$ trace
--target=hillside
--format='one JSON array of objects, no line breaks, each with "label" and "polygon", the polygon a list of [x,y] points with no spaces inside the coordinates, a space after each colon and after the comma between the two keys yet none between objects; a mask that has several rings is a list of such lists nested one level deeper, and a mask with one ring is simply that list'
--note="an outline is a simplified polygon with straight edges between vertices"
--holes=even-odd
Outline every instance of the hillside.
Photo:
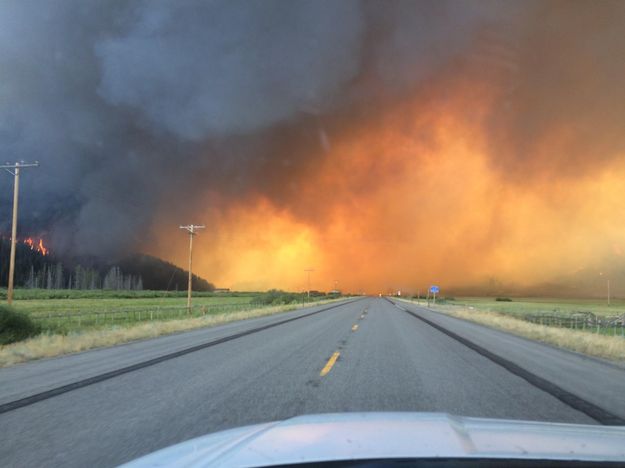
[{"label": "hillside", "polygon": [[[124,273],[127,274],[141,277],[143,281],[143,288],[151,290],[186,290],[188,279],[188,271],[181,269],[173,264],[153,256],[142,254],[133,254],[116,263]],[[193,290],[200,291],[213,291],[215,286],[199,276],[193,275],[192,284]]]},{"label": "hillside", "polygon": [[[74,258],[58,257],[38,240],[23,239],[18,242],[16,252],[15,283],[17,287],[56,289],[113,289],[186,290],[188,279],[187,271],[157,257],[137,253],[115,261],[106,261],[96,257]],[[0,241],[0,284],[4,286],[8,281],[10,246],[10,240],[4,236]],[[203,278],[193,275],[193,289],[197,291],[212,291],[215,287]]]}]

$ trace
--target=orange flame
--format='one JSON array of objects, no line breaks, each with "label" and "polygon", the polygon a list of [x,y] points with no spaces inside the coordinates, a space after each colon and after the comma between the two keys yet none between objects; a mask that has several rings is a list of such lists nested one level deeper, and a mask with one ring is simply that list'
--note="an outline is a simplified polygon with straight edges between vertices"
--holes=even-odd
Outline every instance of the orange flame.
[{"label": "orange flame", "polygon": [[23,240],[24,244],[29,246],[31,250],[37,251],[38,252],[45,256],[49,255],[49,248],[45,247],[43,241],[43,239],[39,239],[38,243],[37,243],[30,237],[29,237]]},{"label": "orange flame", "polygon": [[40,253],[45,256],[48,255],[49,251],[43,244],[43,241],[40,237],[39,242],[37,249]]}]

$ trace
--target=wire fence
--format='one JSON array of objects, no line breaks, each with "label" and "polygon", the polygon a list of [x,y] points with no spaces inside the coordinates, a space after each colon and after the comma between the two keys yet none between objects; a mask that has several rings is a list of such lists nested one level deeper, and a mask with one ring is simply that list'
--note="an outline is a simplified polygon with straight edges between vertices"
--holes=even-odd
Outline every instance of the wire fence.
[{"label": "wire fence", "polygon": [[141,322],[169,320],[197,317],[222,313],[243,311],[265,307],[261,305],[248,303],[229,303],[225,304],[194,305],[190,309],[185,306],[159,306],[129,307],[71,312],[52,312],[45,314],[31,315],[32,319],[41,326],[43,331],[58,331],[96,327],[104,327],[114,325],[125,325]]},{"label": "wire fence", "polygon": [[625,337],[625,314],[609,316],[598,316],[591,312],[586,311],[572,312],[569,313],[554,311],[552,312],[543,312],[528,314],[521,316],[524,320],[534,323],[547,326],[572,329],[592,332],[605,335]]}]

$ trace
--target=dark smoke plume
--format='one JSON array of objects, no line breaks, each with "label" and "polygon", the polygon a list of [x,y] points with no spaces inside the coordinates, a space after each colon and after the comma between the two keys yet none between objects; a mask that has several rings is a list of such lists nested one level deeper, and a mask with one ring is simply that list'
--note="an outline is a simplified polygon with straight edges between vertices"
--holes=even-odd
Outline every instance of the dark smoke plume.
[{"label": "dark smoke plume", "polygon": [[[6,0],[0,6],[0,150],[4,161],[39,159],[41,168],[24,172],[20,231],[44,233],[55,250],[81,254],[112,255],[133,251],[149,241],[155,217],[175,225],[195,219],[207,192],[217,204],[200,208],[206,214],[233,200],[262,195],[305,218],[293,195],[333,143],[362,124],[371,125],[380,109],[388,108],[436,83],[469,73],[501,90],[498,104],[486,120],[493,166],[512,177],[524,172],[571,173],[588,170],[590,164],[584,157],[591,145],[609,160],[625,148],[625,88],[622,84],[625,73],[625,3],[618,1],[517,1],[251,1],[133,0],[123,1],[49,0]],[[0,196],[1,229],[9,232],[11,179],[6,174]],[[561,134],[558,154],[542,154],[538,147],[555,131]]]}]

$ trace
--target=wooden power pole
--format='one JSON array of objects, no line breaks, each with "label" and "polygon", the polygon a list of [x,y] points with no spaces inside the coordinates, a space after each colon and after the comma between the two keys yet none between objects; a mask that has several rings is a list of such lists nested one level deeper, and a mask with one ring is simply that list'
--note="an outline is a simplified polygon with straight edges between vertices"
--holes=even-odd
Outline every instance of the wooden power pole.
[{"label": "wooden power pole", "polygon": [[196,233],[196,230],[205,228],[205,225],[195,225],[191,224],[191,225],[180,226],[180,229],[186,229],[189,233],[189,250],[188,273],[188,284],[187,305],[188,313],[191,314],[191,306],[192,284],[192,259],[193,241],[193,237]]},{"label": "wooden power pole", "polygon": [[14,176],[14,189],[13,202],[12,225],[10,259],[8,283],[7,294],[7,302],[10,306],[13,302],[14,280],[15,258],[17,235],[18,203],[19,189],[19,177],[21,168],[30,167],[38,167],[40,162],[28,163],[21,161],[13,164],[9,163],[0,166],[0,168],[4,169]]},{"label": "wooden power pole", "polygon": [[308,273],[308,281],[307,294],[308,302],[310,302],[310,276],[311,272],[314,272],[315,270],[311,268],[306,269],[304,271]]}]

